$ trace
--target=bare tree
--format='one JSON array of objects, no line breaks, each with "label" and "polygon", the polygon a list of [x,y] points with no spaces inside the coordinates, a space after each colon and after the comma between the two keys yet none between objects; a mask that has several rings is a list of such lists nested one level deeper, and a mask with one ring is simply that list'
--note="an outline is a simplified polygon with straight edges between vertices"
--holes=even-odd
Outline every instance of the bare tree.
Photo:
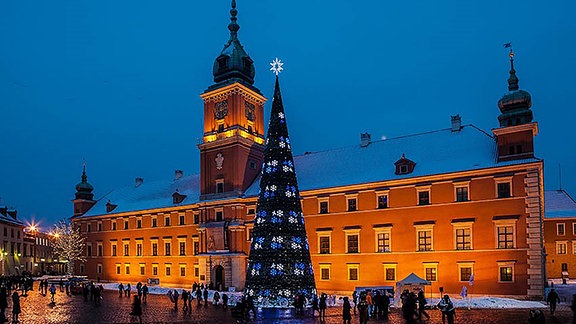
[{"label": "bare tree", "polygon": [[75,225],[67,220],[60,220],[55,226],[53,230],[53,246],[54,252],[59,258],[67,261],[67,267],[68,265],[67,274],[70,275],[74,275],[74,265],[75,261],[86,261],[83,255],[85,246],[85,238],[81,235],[79,226]]}]

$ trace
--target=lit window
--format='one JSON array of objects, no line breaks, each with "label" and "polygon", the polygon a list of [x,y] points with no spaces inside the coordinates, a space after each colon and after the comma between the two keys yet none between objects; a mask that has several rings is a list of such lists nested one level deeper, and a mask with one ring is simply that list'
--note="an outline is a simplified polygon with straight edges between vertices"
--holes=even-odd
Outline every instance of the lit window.
[{"label": "lit window", "polygon": [[376,252],[381,253],[390,252],[391,250],[391,228],[377,228],[375,229],[376,241]]},{"label": "lit window", "polygon": [[455,228],[455,230],[456,250],[470,250],[472,249],[471,228],[472,227],[461,227],[459,228]]},{"label": "lit window", "polygon": [[157,242],[153,242],[151,243],[152,251],[152,256],[157,256],[158,254],[158,246]]},{"label": "lit window", "polygon": [[357,233],[355,234],[348,234],[346,235],[347,243],[347,253],[359,253],[359,234]]},{"label": "lit window", "polygon": [[329,201],[327,200],[322,200],[324,201],[319,201],[319,214],[327,214],[329,211]]},{"label": "lit window", "polygon": [[154,276],[158,276],[158,264],[152,264],[152,273]]},{"label": "lit window", "polygon": [[421,230],[417,230],[417,251],[432,251],[432,229],[419,229]]},{"label": "lit window", "polygon": [[165,267],[165,275],[167,276],[171,276],[171,264],[166,264]]},{"label": "lit window", "polygon": [[347,198],[347,211],[356,211],[357,209],[357,200],[354,196],[354,198]]},{"label": "lit window", "polygon": [[464,202],[469,200],[468,195],[468,187],[461,186],[463,187],[457,187],[455,188],[456,192],[456,201],[459,202]]},{"label": "lit window", "polygon": [[560,255],[567,254],[567,242],[563,241],[564,242],[556,242],[556,253]]},{"label": "lit window", "polygon": [[396,270],[397,264],[393,263],[389,263],[391,264],[384,264],[384,276],[385,281],[396,281]]},{"label": "lit window", "polygon": [[171,243],[169,242],[165,242],[165,254],[166,256],[170,256],[171,254]]},{"label": "lit window", "polygon": [[121,273],[121,266],[120,264],[116,264],[116,274],[120,275]]},{"label": "lit window", "polygon": [[319,253],[322,254],[330,254],[330,236],[321,236],[319,239],[320,249]]},{"label": "lit window", "polygon": [[139,265],[140,271],[140,275],[145,275],[145,264],[141,264]]},{"label": "lit window", "polygon": [[437,281],[437,263],[432,263],[434,264],[424,264],[425,272],[425,278],[426,280],[434,282]]},{"label": "lit window", "polygon": [[459,281],[462,282],[470,282],[473,272],[473,263],[471,262],[458,262],[459,272]]},{"label": "lit window", "polygon": [[497,228],[497,232],[498,248],[501,249],[513,249],[514,247],[514,226],[510,225],[506,226],[498,226]]},{"label": "lit window", "polygon": [[499,267],[500,275],[500,281],[503,282],[512,282],[513,280],[513,272],[512,267]]},{"label": "lit window", "polygon": [[180,241],[179,244],[179,255],[181,256],[185,256],[186,254],[186,243],[184,241]]}]

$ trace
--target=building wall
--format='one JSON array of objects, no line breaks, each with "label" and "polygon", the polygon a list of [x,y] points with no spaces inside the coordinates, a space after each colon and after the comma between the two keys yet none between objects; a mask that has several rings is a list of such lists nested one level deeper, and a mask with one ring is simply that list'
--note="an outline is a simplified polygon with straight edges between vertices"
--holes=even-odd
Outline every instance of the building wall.
[{"label": "building wall", "polygon": [[[575,278],[576,274],[576,217],[570,217],[566,218],[559,218],[545,219],[544,224],[545,249],[547,254],[546,265],[547,274],[548,278],[562,278],[562,271],[567,272],[564,277]],[[558,229],[559,225],[564,227],[564,234]]]},{"label": "building wall", "polygon": [[[390,285],[412,273],[427,278],[426,268],[436,268],[436,277],[431,288],[436,293],[441,286],[445,292],[457,294],[468,281],[460,278],[460,268],[470,268],[474,275],[474,285],[470,287],[471,293],[498,295],[526,295],[529,288],[529,267],[533,267],[532,280],[544,277],[542,272],[529,263],[529,253],[539,253],[528,243],[526,201],[528,167],[542,170],[542,164],[537,164],[497,168],[474,172],[462,172],[451,174],[305,192],[301,193],[305,221],[318,291],[350,291],[359,286]],[[91,278],[114,281],[131,282],[144,281],[149,278],[159,278],[163,285],[189,285],[195,282],[209,282],[214,280],[214,268],[220,264],[226,267],[226,285],[242,289],[247,257],[250,248],[249,231],[253,224],[253,214],[248,214],[255,209],[256,197],[242,199],[238,198],[159,210],[76,219],[92,248],[92,252],[84,266],[84,273]],[[228,248],[220,250],[224,242],[214,242],[215,247],[210,251],[207,233],[215,222],[215,209],[222,209],[227,223]],[[507,248],[498,248],[497,226],[513,226],[513,244]],[[432,230],[432,251],[417,252],[417,232],[419,230]],[[458,250],[456,244],[456,229],[470,229],[470,250]],[[377,252],[377,232],[390,234],[390,252]],[[496,182],[510,181],[512,197],[497,198]],[[359,253],[347,253],[347,235],[359,235]],[[418,190],[430,189],[430,205],[418,206]],[[319,236],[330,236],[330,250],[327,255],[319,252]],[[456,202],[456,187],[467,186],[469,201]],[[388,208],[378,209],[377,196],[388,193]],[[511,281],[500,280],[500,268],[512,269]],[[357,198],[357,211],[347,211],[349,198]],[[179,256],[178,240],[186,242],[185,256]],[[320,214],[320,201],[328,201],[328,214]],[[164,242],[171,242],[172,256],[165,256]],[[158,256],[152,256],[152,243],[156,239],[158,243]],[[395,268],[392,280],[387,280],[385,274],[387,268]],[[136,256],[136,245],[141,239],[143,256]],[[357,268],[358,280],[350,280],[349,272]],[[117,243],[117,257],[111,256],[112,243]],[[123,256],[125,241],[130,247],[129,256]],[[200,254],[194,256],[193,245],[197,240]],[[329,277],[322,279],[322,269],[329,268]],[[102,244],[103,256],[97,256],[97,244]],[[151,227],[153,217],[157,217],[157,228]],[[180,214],[185,216],[184,225],[179,225]],[[117,222],[117,230],[112,230],[111,221]],[[165,226],[165,217],[170,217],[170,226]],[[171,266],[171,275],[166,274],[166,265]],[[185,267],[185,276],[180,275],[180,266]],[[142,221],[142,228],[136,228],[139,217]],[[152,271],[154,264],[159,268],[155,276]],[[126,218],[129,222],[127,231],[123,229]],[[130,275],[126,274],[126,264],[130,265]],[[144,266],[144,275],[140,275],[140,264]],[[102,230],[98,232],[98,222],[102,222]],[[98,273],[98,265],[102,265],[102,272]],[[194,224],[195,214],[199,224]],[[120,274],[115,270],[120,265]],[[87,232],[88,223],[92,229]]]},{"label": "building wall", "polygon": [[24,254],[24,231],[23,233],[24,226],[15,224],[2,222],[0,225],[0,239],[2,240],[2,244],[0,252],[0,272],[4,275],[17,275],[26,270],[27,263],[29,264],[28,260]]}]

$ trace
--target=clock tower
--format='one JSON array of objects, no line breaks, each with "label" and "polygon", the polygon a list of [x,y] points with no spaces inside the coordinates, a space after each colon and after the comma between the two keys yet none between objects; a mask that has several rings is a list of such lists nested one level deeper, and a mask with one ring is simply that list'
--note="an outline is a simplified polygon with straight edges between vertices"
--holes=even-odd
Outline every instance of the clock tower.
[{"label": "clock tower", "polygon": [[204,127],[202,143],[198,145],[200,152],[201,182],[201,200],[207,200],[241,195],[249,187],[260,172],[264,149],[264,105],[266,99],[257,88],[253,86],[255,73],[253,62],[242,46],[237,36],[240,27],[237,23],[236,1],[233,0],[229,25],[230,39],[225,45],[220,55],[215,60],[213,70],[214,82],[201,96],[204,102]]}]

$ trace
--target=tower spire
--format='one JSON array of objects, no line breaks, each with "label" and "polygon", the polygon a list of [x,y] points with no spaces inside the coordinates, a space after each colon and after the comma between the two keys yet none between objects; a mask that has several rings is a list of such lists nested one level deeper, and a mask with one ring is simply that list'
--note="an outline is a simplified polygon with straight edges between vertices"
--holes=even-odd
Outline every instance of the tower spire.
[{"label": "tower spire", "polygon": [[237,22],[237,17],[236,17],[238,12],[236,8],[236,0],[232,0],[230,13],[231,15],[230,19],[231,21],[229,25],[228,24],[228,28],[230,31],[230,36],[231,40],[233,40],[237,39],[237,33],[240,28],[240,27]]},{"label": "tower spire", "polygon": [[512,48],[510,43],[508,43],[510,50],[509,56],[510,58],[510,76],[508,79],[508,87],[509,91],[514,91],[519,89],[518,82],[519,81],[516,75],[516,72],[514,68],[514,52]]}]

